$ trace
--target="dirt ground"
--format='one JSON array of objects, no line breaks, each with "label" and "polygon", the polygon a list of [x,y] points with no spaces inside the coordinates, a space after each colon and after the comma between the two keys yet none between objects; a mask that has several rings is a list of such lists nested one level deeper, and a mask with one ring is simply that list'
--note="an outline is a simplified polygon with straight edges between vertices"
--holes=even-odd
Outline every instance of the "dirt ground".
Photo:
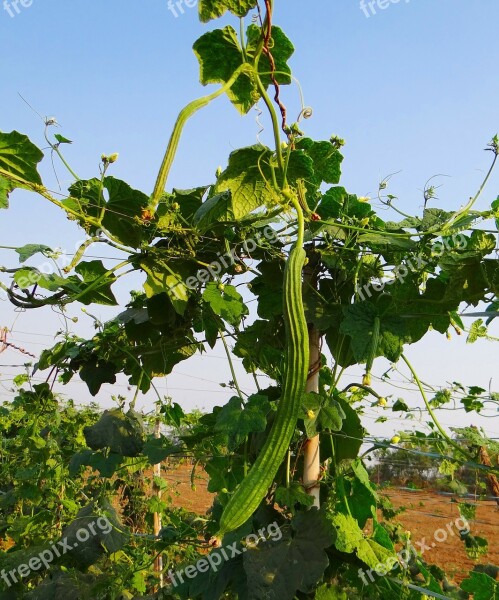
[{"label": "dirt ground", "polygon": [[[395,508],[404,506],[406,510],[397,517],[404,529],[410,531],[413,545],[420,550],[424,550],[424,559],[431,564],[435,564],[445,570],[448,576],[458,582],[477,564],[491,564],[499,566],[499,509],[495,501],[483,501],[478,503],[475,520],[470,522],[472,535],[485,538],[488,542],[488,552],[475,561],[468,557],[458,533],[458,528],[461,524],[455,498],[426,491],[411,491],[387,489],[381,492],[390,498]],[[207,475],[200,469],[196,471],[194,491],[191,487],[191,466],[186,464],[179,467],[166,468],[163,472],[163,477],[170,485],[169,493],[175,506],[199,513],[204,514],[211,505],[213,495],[207,491]]]}]

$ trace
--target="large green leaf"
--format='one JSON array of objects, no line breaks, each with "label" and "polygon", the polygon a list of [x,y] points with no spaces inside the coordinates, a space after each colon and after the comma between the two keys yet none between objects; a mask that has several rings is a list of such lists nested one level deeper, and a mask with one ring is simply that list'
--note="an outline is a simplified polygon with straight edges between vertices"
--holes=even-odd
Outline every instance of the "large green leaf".
[{"label": "large green leaf", "polygon": [[75,272],[81,276],[85,285],[81,285],[84,293],[78,292],[78,300],[86,305],[94,303],[115,306],[118,304],[116,299],[110,288],[115,280],[114,276],[108,273],[101,260],[94,260],[79,263],[75,268]]},{"label": "large green leaf", "polygon": [[112,452],[125,456],[134,457],[141,453],[144,443],[144,429],[140,418],[138,414],[131,410],[125,413],[119,408],[104,411],[97,424],[84,428],[84,433],[86,441],[89,447],[94,450],[100,450],[108,447]]},{"label": "large green leaf", "polygon": [[[247,43],[244,56],[236,32],[231,26],[227,26],[223,29],[217,29],[203,35],[195,42],[193,49],[200,63],[200,80],[203,85],[211,83],[227,83],[237,69],[245,62],[251,63],[260,47],[260,42],[262,35],[261,29],[255,25],[250,25],[247,31]],[[274,61],[274,78],[280,84],[289,84],[291,80],[291,71],[287,63],[294,51],[294,47],[279,27],[272,27],[272,36],[269,44]],[[245,114],[260,100],[261,93],[253,76],[245,72],[240,75],[232,86],[227,92],[229,98],[240,113]],[[266,88],[272,82],[270,61],[265,54],[260,57],[259,68],[260,79]]]},{"label": "large green leaf", "polygon": [[235,450],[245,439],[249,433],[265,431],[267,424],[267,415],[270,410],[270,405],[266,396],[256,394],[250,397],[243,408],[241,399],[233,396],[218,414],[215,430],[228,436],[228,445],[230,450]]},{"label": "large green leaf", "polygon": [[[71,196],[63,202],[63,205],[80,214],[78,220],[81,225],[92,234],[97,233],[97,227],[88,225],[85,218],[102,219],[102,225],[117,240],[123,244],[133,247],[139,247],[145,234],[145,228],[142,218],[143,211],[147,208],[150,199],[144,193],[133,189],[124,181],[109,176],[105,178],[103,182],[96,178],[78,181],[69,188]],[[103,197],[104,190],[107,194],[108,200]]]},{"label": "large green leaf", "polygon": [[350,515],[337,512],[330,517],[336,529],[337,534],[335,543],[336,547],[340,552],[351,553],[355,552],[361,561],[374,570],[380,563],[384,564],[395,556],[393,552],[382,546],[374,540],[365,537],[363,532],[356,520]]},{"label": "large green leaf", "polygon": [[[333,531],[323,512],[313,508],[308,511],[299,513],[292,521],[292,531],[283,532],[281,540],[276,542],[268,541],[254,549],[248,549],[244,556],[244,567],[249,583],[247,600],[293,600],[297,592],[311,593],[329,563],[325,549],[333,543]],[[298,567],[306,564],[306,568]]]},{"label": "large green leaf", "polygon": [[238,16],[243,18],[250,10],[256,6],[258,0],[199,0],[199,14],[200,20],[204,22],[221,17],[227,10]]},{"label": "large green leaf", "polygon": [[[345,318],[341,325],[340,331],[351,337],[352,350],[358,363],[366,362],[371,350],[375,316],[380,316],[377,307],[369,302],[363,302],[344,307]],[[403,321],[395,315],[386,314],[381,317],[380,334],[375,356],[384,356],[393,362],[397,361],[403,350],[403,344],[413,341]]]},{"label": "large green leaf", "polygon": [[113,384],[116,383],[116,378],[117,366],[108,361],[100,360],[95,356],[86,362],[81,368],[79,372],[80,378],[86,383],[90,393],[94,397],[100,390],[101,386],[105,383]]},{"label": "large green leaf", "polygon": [[[104,501],[101,508],[92,503],[81,509],[76,516],[73,522],[63,530],[63,537],[73,549],[78,548],[77,552],[72,552],[70,556],[72,563],[84,568],[93,564],[106,553],[111,554],[121,549],[130,537],[120,522],[117,513],[108,501]],[[89,534],[85,542],[81,540],[83,529]]]},{"label": "large green leaf", "polygon": [[198,209],[193,216],[193,223],[200,232],[204,233],[216,224],[235,220],[231,192],[222,192],[211,197],[204,202]]},{"label": "large green leaf", "polygon": [[45,245],[39,244],[28,244],[21,247],[16,248],[16,252],[18,253],[19,257],[19,262],[23,263],[34,255],[38,253],[44,254],[48,252],[52,252],[51,248]]},{"label": "large green leaf", "polygon": [[268,163],[271,158],[272,153],[266,146],[255,145],[250,147],[239,149],[230,154],[228,167],[220,176],[215,186],[216,193],[228,191],[232,193],[232,209],[235,220],[239,220],[261,206],[272,205],[276,203],[276,195],[269,182],[271,177]]},{"label": "large green leaf", "polygon": [[139,267],[147,274],[147,278],[144,284],[144,288],[148,299],[166,292],[176,312],[181,315],[185,312],[189,296],[188,288],[185,282],[192,273],[192,271],[185,262],[179,264],[179,261],[170,261],[160,258],[156,258],[153,254],[149,254],[140,259]]},{"label": "large green leaf", "polygon": [[341,165],[343,157],[337,148],[329,141],[314,141],[309,138],[303,138],[295,145],[299,149],[303,149],[312,160],[315,175],[314,180],[315,187],[319,187],[322,182],[332,184],[338,184],[341,174]]},{"label": "large green leaf", "polygon": [[306,432],[309,439],[323,431],[339,431],[342,427],[342,421],[346,416],[338,402],[327,395],[321,395],[314,392],[302,394],[302,417],[304,421]]},{"label": "large green leaf", "polygon": [[107,190],[109,198],[105,206],[105,210],[102,224],[112,235],[122,243],[132,247],[138,247],[144,236],[144,226],[141,220],[143,211],[147,208],[149,201],[148,196],[142,192],[132,188],[125,182],[113,177],[106,177],[104,183],[104,188]]},{"label": "large green leaf", "polygon": [[230,324],[236,326],[241,322],[241,318],[248,313],[248,309],[245,304],[242,297],[234,286],[230,285],[220,285],[214,282],[209,282],[203,294],[203,300],[209,304],[214,313]]},{"label": "large green leaf", "polygon": [[[8,133],[0,132],[0,208],[8,208],[8,196],[11,190],[17,187],[25,187],[22,183],[18,182],[17,178],[30,184],[41,185],[42,181],[37,170],[37,166],[44,156],[41,150],[32,143],[28,137],[16,131]],[[13,176],[13,179],[9,178],[9,174]]]},{"label": "large green leaf", "polygon": [[362,445],[365,432],[357,413],[344,398],[339,395],[335,395],[335,399],[341,408],[345,416],[343,420],[342,429],[333,437],[335,452],[335,459],[337,463],[343,460],[355,459],[357,457],[359,450]]},{"label": "large green leaf", "polygon": [[499,586],[497,582],[488,575],[484,573],[471,572],[469,578],[465,579],[461,584],[461,589],[467,592],[473,593],[473,600],[499,600]]}]

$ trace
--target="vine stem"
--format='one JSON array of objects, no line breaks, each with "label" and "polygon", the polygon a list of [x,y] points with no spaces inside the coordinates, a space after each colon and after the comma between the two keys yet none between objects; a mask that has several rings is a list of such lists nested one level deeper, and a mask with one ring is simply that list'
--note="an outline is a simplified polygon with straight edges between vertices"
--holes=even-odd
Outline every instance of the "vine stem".
[{"label": "vine stem", "polygon": [[[272,102],[263,84],[257,71],[258,63],[256,62],[254,74],[257,84],[258,90],[263,99],[268,110],[272,121],[272,127],[274,135],[274,139],[278,164],[284,178],[285,175],[284,162],[282,154],[280,133],[280,129],[276,112]],[[285,180],[282,186],[286,185]]]},{"label": "vine stem", "polygon": [[245,402],[244,398],[238,383],[232,359],[229,348],[224,335],[221,329],[219,331],[222,342],[224,346],[233,380],[239,397],[243,405]]},{"label": "vine stem", "polygon": [[401,357],[409,369],[417,385],[422,397],[429,414],[433,422],[442,436],[446,439],[447,442],[469,460],[474,461],[474,457],[463,449],[455,442],[450,437],[440,424],[429,402],[421,381],[418,376],[413,366],[403,353]]},{"label": "vine stem", "polygon": [[[444,224],[442,232],[444,232],[454,224],[460,217],[465,215],[473,206],[480,197],[488,182],[493,172],[499,155],[496,153],[489,169],[480,187],[474,197],[470,198],[469,202],[460,210],[459,210],[451,216],[448,222]],[[430,231],[429,233],[434,233]]]},{"label": "vine stem", "polygon": [[185,125],[189,118],[194,115],[197,111],[206,106],[213,100],[227,92],[231,88],[242,73],[251,69],[250,65],[246,63],[238,68],[224,85],[213,93],[193,101],[181,110],[176,121],[157,177],[155,186],[151,197],[150,208],[154,213],[164,192],[171,167],[175,157],[182,132]]},{"label": "vine stem", "polygon": [[47,125],[45,128],[44,136],[47,142],[50,146],[52,150],[56,153],[63,164],[73,177],[76,181],[80,181],[80,179],[67,162],[62,154],[59,149],[58,145],[54,144],[49,140],[47,132],[49,130]]}]

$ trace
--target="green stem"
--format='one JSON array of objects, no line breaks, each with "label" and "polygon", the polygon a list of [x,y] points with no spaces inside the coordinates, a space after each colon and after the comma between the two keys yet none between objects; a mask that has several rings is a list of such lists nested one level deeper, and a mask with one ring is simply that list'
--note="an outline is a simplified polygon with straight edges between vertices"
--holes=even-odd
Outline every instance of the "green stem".
[{"label": "green stem", "polygon": [[[460,210],[455,213],[443,227],[442,231],[444,232],[454,224],[460,217],[465,215],[473,206],[481,195],[487,183],[491,176],[496,164],[499,155],[496,154],[488,171],[478,191],[474,197],[470,198],[469,202]],[[432,233],[431,231],[427,233]]]},{"label": "green stem", "polygon": [[296,246],[300,246],[303,247],[304,243],[305,221],[302,207],[297,197],[294,193],[289,194],[289,199],[293,205],[296,211],[297,215],[297,235]]},{"label": "green stem", "polygon": [[130,404],[130,410],[134,410],[142,382],[144,374],[144,371],[142,370],[139,376],[139,379],[137,383],[136,388],[133,399]]},{"label": "green stem", "polygon": [[463,449],[455,442],[450,437],[437,420],[436,416],[429,402],[421,381],[412,365],[404,354],[400,356],[406,364],[410,371],[418,387],[431,419],[440,433],[448,443],[469,460],[474,461],[474,457]]},{"label": "green stem", "polygon": [[[257,84],[258,90],[264,101],[271,117],[278,164],[283,177],[285,177],[285,167],[282,154],[280,132],[280,128],[276,112],[273,104],[260,78],[258,71],[258,62],[256,60],[253,74]],[[283,187],[287,184],[283,179]]]},{"label": "green stem", "polygon": [[243,405],[245,402],[244,398],[238,383],[233,363],[230,351],[224,335],[221,329],[219,329],[220,336],[226,353],[230,368],[232,376],[238,395]]},{"label": "green stem", "polygon": [[348,391],[350,389],[354,387],[365,390],[366,391],[373,396],[378,399],[382,398],[382,396],[381,396],[370,387],[359,383],[352,383],[347,386],[341,391],[344,393]]},{"label": "green stem", "polygon": [[220,88],[213,93],[193,101],[181,110],[176,121],[162,162],[151,198],[150,209],[155,211],[165,189],[170,170],[174,160],[182,132],[185,125],[189,118],[194,115],[197,111],[206,106],[213,100],[227,92],[231,88],[242,73],[249,70],[250,66],[245,63],[238,68],[227,82]]},{"label": "green stem", "polygon": [[70,173],[75,179],[75,180],[80,181],[80,179],[67,162],[60,151],[58,145],[52,143],[49,139],[47,133],[47,126],[45,129],[44,135],[47,142],[50,146],[52,150],[56,153],[63,164]]}]

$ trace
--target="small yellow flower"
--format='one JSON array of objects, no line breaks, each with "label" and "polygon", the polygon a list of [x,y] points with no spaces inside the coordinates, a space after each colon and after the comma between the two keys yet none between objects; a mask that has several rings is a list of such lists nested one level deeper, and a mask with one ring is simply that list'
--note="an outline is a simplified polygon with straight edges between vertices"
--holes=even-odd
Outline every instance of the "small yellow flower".
[{"label": "small yellow flower", "polygon": [[315,417],[315,412],[312,410],[308,410],[307,413],[307,417],[310,419],[314,419]]},{"label": "small yellow flower", "polygon": [[354,386],[350,388],[350,391],[353,393],[355,393],[359,391],[359,388],[356,386]]},{"label": "small yellow flower", "polygon": [[369,222],[369,218],[367,217],[365,218],[363,218],[360,222],[360,226],[363,227],[367,226]]},{"label": "small yellow flower", "polygon": [[393,444],[397,444],[399,443],[401,438],[397,435],[396,435],[391,438],[391,443]]},{"label": "small yellow flower", "polygon": [[364,197],[358,197],[358,201],[361,202],[368,202],[372,199],[370,197],[366,196]]},{"label": "small yellow flower", "polygon": [[379,398],[377,405],[378,403],[378,405],[383,407],[387,405],[387,399],[384,397],[380,397],[382,398]]},{"label": "small yellow flower", "polygon": [[366,386],[370,386],[371,384],[371,375],[370,373],[366,373],[363,378],[362,384]]}]

